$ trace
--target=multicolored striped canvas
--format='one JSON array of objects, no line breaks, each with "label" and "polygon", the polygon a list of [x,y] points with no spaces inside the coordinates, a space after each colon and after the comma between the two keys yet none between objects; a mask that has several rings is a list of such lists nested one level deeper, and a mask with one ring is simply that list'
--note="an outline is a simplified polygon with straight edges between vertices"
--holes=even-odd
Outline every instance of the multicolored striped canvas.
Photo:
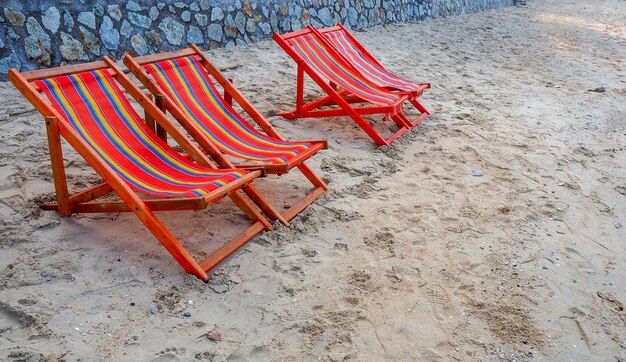
[{"label": "multicolored striped canvas", "polygon": [[382,106],[389,106],[400,100],[399,96],[377,85],[361,74],[356,69],[346,62],[343,58],[326,47],[322,40],[315,34],[310,33],[294,37],[288,40],[296,51],[303,57],[316,73],[330,80],[335,83],[340,87],[361,98],[374,104]]},{"label": "multicolored striped canvas", "polygon": [[154,78],[157,83],[171,98],[189,119],[224,153],[243,159],[279,164],[285,163],[290,159],[311,147],[311,143],[281,141],[264,134],[255,129],[222,98],[205,69],[195,56],[177,58],[144,65],[144,69]]},{"label": "multicolored striped canvas", "polygon": [[398,76],[386,70],[368,56],[368,54],[363,54],[349,36],[347,36],[343,30],[336,30],[323,33],[326,38],[334,45],[335,49],[349,61],[358,71],[377,84],[383,87],[388,87],[409,92],[421,91],[422,84]]},{"label": "multicolored striped canvas", "polygon": [[88,145],[120,176],[135,190],[148,195],[167,197],[183,196],[190,197],[201,196],[241,177],[247,173],[242,170],[216,170],[200,166],[185,158],[151,132],[130,104],[107,70],[100,70],[36,81],[54,107]]}]

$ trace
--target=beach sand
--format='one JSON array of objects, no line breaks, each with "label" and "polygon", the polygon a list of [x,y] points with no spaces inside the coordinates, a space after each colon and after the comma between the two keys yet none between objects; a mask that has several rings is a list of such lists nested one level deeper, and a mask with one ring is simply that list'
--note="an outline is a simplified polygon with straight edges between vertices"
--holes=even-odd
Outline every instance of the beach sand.
[{"label": "beach sand", "polygon": [[[241,64],[227,73],[258,109],[289,139],[329,139],[329,148],[309,161],[332,188],[287,227],[278,225],[275,231],[260,235],[216,269],[207,285],[186,273],[132,214],[62,216],[38,210],[37,204],[54,198],[43,120],[10,83],[0,84],[0,360],[56,361],[129,360],[135,361],[210,360],[515,361],[626,361],[626,14],[626,4],[623,0],[529,1],[527,6],[405,25],[385,26],[354,34],[387,67],[404,76],[434,84],[421,100],[434,114],[391,147],[378,148],[347,118],[286,120],[274,115],[294,106],[295,64],[270,40],[242,48],[220,49],[207,53],[219,65]],[[247,225],[246,218],[226,199],[201,212],[158,213],[196,256],[213,249]],[[254,182],[278,206],[288,205],[308,190],[309,184],[297,174],[280,177],[271,176]],[[98,177],[68,146],[64,151],[72,191],[97,183]],[[322,94],[309,81],[307,98]],[[603,86],[606,92],[588,91]],[[222,341],[210,340],[219,332]]]}]

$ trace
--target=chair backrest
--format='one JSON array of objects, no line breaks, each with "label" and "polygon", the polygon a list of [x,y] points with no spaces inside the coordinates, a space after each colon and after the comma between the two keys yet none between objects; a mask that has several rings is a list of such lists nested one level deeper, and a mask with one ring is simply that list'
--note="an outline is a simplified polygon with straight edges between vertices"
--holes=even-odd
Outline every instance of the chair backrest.
[{"label": "chair backrest", "polygon": [[307,149],[311,145],[301,143],[301,148],[294,147],[293,143],[272,138],[258,131],[226,102],[215,86],[209,75],[196,56],[185,56],[142,65],[144,69],[156,82],[159,86],[175,103],[191,122],[207,136],[222,152],[245,159],[268,161],[268,158],[276,157],[276,161],[287,161],[285,154],[295,156],[299,151]]},{"label": "chair backrest", "polygon": [[[205,193],[200,187],[205,187],[209,183],[220,186],[228,182],[228,179],[217,179],[223,172],[200,166],[185,158],[150,131],[125,96],[107,69],[92,71],[39,80],[35,82],[62,117],[62,122],[67,122],[86,143],[121,177],[134,189],[143,193],[156,196],[200,196]],[[233,174],[232,179],[237,178],[241,175]]]},{"label": "chair backrest", "polygon": [[317,74],[327,79],[355,95],[374,104],[382,106],[386,106],[398,101],[399,97],[371,81],[350,64],[335,50],[328,46],[321,36],[311,31],[299,31],[295,37],[288,34],[282,37],[301,57]]},{"label": "chair backrest", "polygon": [[377,84],[386,87],[404,90],[412,90],[419,87],[418,83],[402,78],[388,71],[375,59],[365,49],[360,43],[349,34],[345,28],[339,26],[331,28],[318,30],[342,56],[354,66],[358,71]]}]

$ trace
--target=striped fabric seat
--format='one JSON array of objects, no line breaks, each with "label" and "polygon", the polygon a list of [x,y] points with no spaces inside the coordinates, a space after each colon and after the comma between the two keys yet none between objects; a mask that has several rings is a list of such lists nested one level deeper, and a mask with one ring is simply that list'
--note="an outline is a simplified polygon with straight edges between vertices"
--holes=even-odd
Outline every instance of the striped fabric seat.
[{"label": "striped fabric seat", "polygon": [[37,81],[36,83],[42,90],[54,107],[86,142],[131,188],[144,194],[163,197],[196,197],[201,196],[245,175],[247,171],[233,170],[216,170],[200,166],[185,158],[151,132],[130,104],[107,70],[99,70]]},{"label": "striped fabric seat", "polygon": [[322,41],[314,34],[304,34],[288,40],[296,51],[304,58],[317,74],[326,78],[337,84],[338,86],[363,99],[379,106],[391,106],[401,98],[378,85],[366,78],[339,56],[326,48]]},{"label": "striped fabric seat", "polygon": [[183,112],[223,153],[243,159],[278,164],[286,163],[290,159],[312,147],[312,143],[282,141],[259,132],[228,104],[219,93],[205,69],[194,55],[172,59],[144,65],[144,69],[151,75],[160,87],[177,105]]},{"label": "striped fabric seat", "polygon": [[324,35],[335,47],[356,69],[370,80],[383,87],[388,87],[408,92],[418,92],[422,90],[422,84],[398,76],[390,72],[383,67],[369,56],[369,54],[364,54],[348,35],[342,30],[325,32]]}]

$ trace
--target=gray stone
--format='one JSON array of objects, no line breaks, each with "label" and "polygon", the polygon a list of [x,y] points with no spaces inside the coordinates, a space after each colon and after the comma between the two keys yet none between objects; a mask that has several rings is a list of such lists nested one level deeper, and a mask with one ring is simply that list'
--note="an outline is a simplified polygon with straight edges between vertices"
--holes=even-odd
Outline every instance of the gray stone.
[{"label": "gray stone", "polygon": [[270,16],[270,23],[272,28],[275,33],[277,33],[279,32],[278,23],[278,19],[275,11],[272,11],[271,15]]},{"label": "gray stone", "polygon": [[244,39],[238,38],[236,40],[236,45],[242,47],[243,47],[247,46],[247,42]]},{"label": "gray stone", "polygon": [[3,49],[5,45],[2,39],[2,37],[0,37],[0,49]]},{"label": "gray stone", "polygon": [[116,5],[108,5],[107,10],[108,13],[110,17],[116,21],[120,21],[123,15],[121,9],[119,5],[115,4]]},{"label": "gray stone", "polygon": [[15,68],[19,70],[21,67],[21,63],[19,59],[16,54],[12,52],[11,54],[4,58],[0,59],[0,74],[6,75],[11,68]]},{"label": "gray stone", "polygon": [[64,22],[65,26],[68,31],[72,31],[74,27],[74,21],[70,13],[66,11],[64,13]]},{"label": "gray stone", "polygon": [[84,49],[91,52],[95,55],[100,57],[101,52],[100,43],[98,38],[86,28],[82,26],[79,26],[80,33],[81,39]]},{"label": "gray stone", "polygon": [[183,9],[188,7],[188,5],[186,3],[179,1],[175,3],[174,2],[174,6],[180,9]]},{"label": "gray stone", "polygon": [[129,0],[126,5],[126,9],[132,11],[142,11],[142,7],[139,4],[132,0]]},{"label": "gray stone", "polygon": [[367,28],[369,24],[366,16],[364,15],[366,14],[361,14],[358,25],[361,28]]},{"label": "gray stone", "polygon": [[51,53],[50,49],[43,44],[41,40],[36,37],[32,35],[24,38],[24,48],[27,55],[30,59],[40,64],[48,66],[51,64]]},{"label": "gray stone", "polygon": [[207,0],[201,0],[200,3],[200,7],[202,11],[206,11],[209,10],[210,6]]},{"label": "gray stone", "polygon": [[181,14],[181,19],[186,22],[189,22],[191,19],[191,15],[190,11],[186,10]]},{"label": "gray stone", "polygon": [[70,61],[77,60],[84,60],[88,59],[85,53],[84,54],[83,44],[74,38],[70,34],[63,32],[61,32],[62,43],[59,48],[60,53],[63,58]]},{"label": "gray stone", "polygon": [[153,20],[153,21],[157,19],[159,15],[159,11],[156,6],[152,6],[150,9],[148,14],[151,20]]},{"label": "gray stone", "polygon": [[244,33],[245,32],[246,18],[244,14],[240,12],[238,12],[234,19],[235,23],[236,26],[240,33]]},{"label": "gray stone", "polygon": [[310,19],[310,25],[317,28],[322,28],[325,26],[317,20],[315,19]]},{"label": "gray stone", "polygon": [[335,19],[328,8],[322,8],[318,13],[318,17],[321,22],[327,26],[330,26],[335,25]]},{"label": "gray stone", "polygon": [[152,30],[150,31],[146,31],[144,34],[146,39],[148,43],[149,44],[155,47],[159,47],[163,42],[163,41],[160,35],[156,31]]},{"label": "gray stone", "polygon": [[60,18],[61,18],[59,10],[53,6],[46,9],[42,15],[42,22],[45,28],[47,28],[52,34],[56,33],[59,28],[60,24]]},{"label": "gray stone", "polygon": [[82,12],[78,15],[77,19],[80,23],[92,29],[96,29],[96,19],[95,15],[91,12]]},{"label": "gray stone", "polygon": [[220,21],[224,18],[224,14],[222,9],[218,7],[214,7],[211,12],[211,20],[212,22],[216,21]]},{"label": "gray stone", "polygon": [[285,17],[280,20],[280,26],[281,32],[288,32],[292,29],[290,29],[291,25],[290,21],[288,17]]},{"label": "gray stone", "polygon": [[15,41],[21,38],[14,30],[13,28],[8,28],[7,30],[7,34],[9,38],[10,39]]},{"label": "gray stone", "polygon": [[197,12],[200,11],[200,7],[197,2],[193,2],[194,3],[190,4],[189,10],[193,11]]},{"label": "gray stone", "polygon": [[147,54],[148,50],[147,44],[143,36],[139,34],[136,34],[130,39],[131,45],[134,51],[140,56]]},{"label": "gray stone", "polygon": [[258,25],[261,30],[265,35],[269,35],[271,32],[271,27],[268,23],[264,22],[262,22],[258,24]]},{"label": "gray stone", "polygon": [[100,17],[104,16],[104,8],[102,5],[98,4],[94,5],[94,6],[92,11],[96,17]]},{"label": "gray stone", "polygon": [[237,35],[238,31],[238,29],[235,23],[235,22],[230,14],[228,14],[225,19],[224,22],[224,32],[226,36],[234,39]]},{"label": "gray stone", "polygon": [[317,12],[314,8],[310,8],[309,11],[309,15],[312,17],[317,17],[318,13]]},{"label": "gray stone", "polygon": [[120,34],[118,30],[114,28],[112,20],[109,16],[104,16],[103,19],[102,24],[100,28],[99,34],[102,42],[105,47],[110,50],[117,50],[119,46]]},{"label": "gray stone", "polygon": [[46,47],[44,48],[50,49],[51,44],[50,43],[50,38],[43,29],[37,20],[33,17],[29,17],[26,21],[26,26],[28,33],[40,42]]},{"label": "gray stone", "polygon": [[249,18],[246,23],[246,32],[250,33],[254,33],[256,30],[256,25],[253,19]]},{"label": "gray stone", "polygon": [[127,16],[130,22],[134,25],[145,28],[146,29],[150,29],[152,24],[152,20],[146,16],[138,14],[133,12],[128,12]]},{"label": "gray stone", "polygon": [[264,4],[261,9],[263,14],[265,18],[269,17],[269,10]]},{"label": "gray stone", "polygon": [[128,39],[131,36],[133,29],[132,25],[126,20],[123,20],[122,25],[120,28],[120,34],[125,37],[124,38]]},{"label": "gray stone", "polygon": [[25,16],[20,12],[19,11],[6,8],[4,8],[4,12],[3,10],[4,15],[11,24],[17,26],[23,26],[25,21]]},{"label": "gray stone", "polygon": [[171,45],[181,45],[184,33],[185,27],[181,24],[175,20],[169,17],[167,17],[161,21],[158,27],[164,33],[167,40]]},{"label": "gray stone", "polygon": [[165,7],[166,4],[164,3],[158,3],[157,6],[158,9],[161,10]]},{"label": "gray stone", "polygon": [[192,44],[203,44],[204,40],[203,35],[201,30],[195,26],[191,25],[188,29],[187,36],[187,43]]},{"label": "gray stone", "polygon": [[209,38],[218,42],[220,42],[222,39],[223,34],[223,30],[221,25],[216,23],[212,23],[208,28],[207,34]]},{"label": "gray stone", "polygon": [[208,18],[206,15],[200,14],[195,14],[195,18],[197,22],[200,26],[204,28],[205,27],[208,25]]},{"label": "gray stone", "polygon": [[225,44],[225,48],[231,48],[235,46],[235,43],[232,41],[230,41]]},{"label": "gray stone", "polygon": [[355,8],[350,8],[348,11],[348,20],[350,24],[350,25],[355,26],[358,24],[358,13]]},{"label": "gray stone", "polygon": [[291,20],[291,30],[294,31],[302,29],[302,25],[300,21],[299,20],[294,18],[294,19]]},{"label": "gray stone", "polygon": [[369,24],[373,26],[377,24],[378,24],[379,17],[380,15],[379,11],[375,10],[370,10],[368,20],[369,20]]}]

